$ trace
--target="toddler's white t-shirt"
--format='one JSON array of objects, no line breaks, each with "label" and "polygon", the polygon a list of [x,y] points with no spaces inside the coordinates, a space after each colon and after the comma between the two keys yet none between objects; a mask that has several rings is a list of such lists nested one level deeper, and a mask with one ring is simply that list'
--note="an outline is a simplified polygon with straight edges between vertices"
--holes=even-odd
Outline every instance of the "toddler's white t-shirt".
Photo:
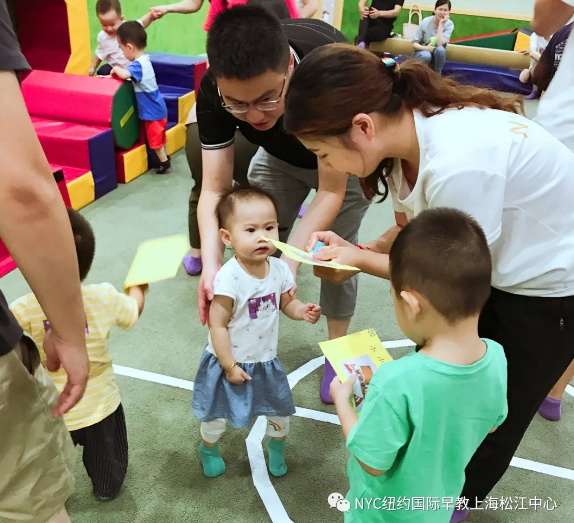
[{"label": "toddler's white t-shirt", "polygon": [[471,215],[483,228],[492,253],[492,285],[500,290],[521,295],[540,296],[574,296],[574,213],[571,208],[574,197],[574,153],[536,123],[516,114],[492,109],[465,108],[461,110],[453,109],[427,119],[418,111],[414,111],[415,126],[420,148],[420,164],[417,182],[412,192],[397,161],[388,181],[396,212],[404,212],[410,220],[426,209],[449,207],[461,210]]},{"label": "toddler's white t-shirt", "polygon": [[[233,357],[238,362],[243,363],[264,362],[273,360],[277,355],[281,295],[291,289],[294,284],[293,276],[287,264],[278,258],[269,257],[269,272],[266,278],[258,279],[248,274],[240,265],[234,256],[219,271],[214,282],[214,294],[231,297],[234,301],[231,318],[228,327]],[[207,350],[215,355],[210,333]]]},{"label": "toddler's white t-shirt", "polygon": [[[133,63],[126,58],[120,47],[116,36],[110,36],[103,30],[98,33],[97,40],[96,56],[101,60],[106,62],[112,67],[119,66],[125,69]],[[141,20],[136,20],[141,24],[143,25]]]}]

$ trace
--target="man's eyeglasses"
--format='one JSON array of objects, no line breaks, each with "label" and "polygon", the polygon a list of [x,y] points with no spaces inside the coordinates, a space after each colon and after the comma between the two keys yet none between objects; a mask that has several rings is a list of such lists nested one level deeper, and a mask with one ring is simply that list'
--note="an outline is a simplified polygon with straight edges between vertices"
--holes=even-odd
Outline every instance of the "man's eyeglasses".
[{"label": "man's eyeglasses", "polygon": [[269,100],[250,103],[246,103],[226,104],[218,87],[218,92],[222,106],[224,109],[233,114],[242,114],[247,113],[250,107],[253,107],[258,110],[264,112],[272,111],[276,109],[282,98],[286,84],[287,76],[285,76],[278,98],[274,100]]}]

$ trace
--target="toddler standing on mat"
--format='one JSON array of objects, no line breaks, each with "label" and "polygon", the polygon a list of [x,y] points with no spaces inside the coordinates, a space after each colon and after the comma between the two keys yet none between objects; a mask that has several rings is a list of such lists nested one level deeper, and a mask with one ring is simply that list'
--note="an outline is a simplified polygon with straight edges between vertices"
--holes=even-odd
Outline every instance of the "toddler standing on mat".
[{"label": "toddler standing on mat", "polygon": [[[112,68],[117,65],[125,68],[131,65],[131,60],[128,59],[120,48],[116,36],[117,30],[124,21],[121,6],[119,0],[98,0],[96,4],[96,13],[103,29],[97,34],[97,48],[87,75],[92,76],[97,70],[97,74],[101,76],[106,76],[110,75]],[[149,26],[153,20],[151,13],[147,13],[138,21],[145,29]],[[96,70],[102,61],[107,63]]]},{"label": "toddler standing on mat", "polygon": [[289,417],[295,413],[295,406],[285,371],[277,358],[279,310],[292,319],[316,323],[320,316],[321,308],[314,304],[305,304],[288,294],[294,285],[293,276],[287,264],[278,258],[270,257],[277,249],[262,237],[278,240],[278,221],[276,205],[268,194],[256,187],[245,188],[235,187],[222,195],[216,209],[222,239],[226,246],[232,246],[236,254],[219,270],[214,283],[214,295],[209,312],[210,331],[208,345],[202,357],[194,385],[192,410],[201,422],[201,434],[200,457],[206,477],[217,477],[225,472],[225,464],[220,454],[218,442],[228,423],[237,428],[246,428],[259,416],[266,416],[269,453],[269,470],[273,476],[283,476],[287,471],[284,454],[289,427]]},{"label": "toddler standing on mat", "polygon": [[121,49],[127,58],[133,61],[127,68],[116,66],[112,69],[112,76],[125,80],[133,80],[139,118],[144,122],[149,147],[155,152],[160,162],[160,167],[156,170],[156,174],[165,174],[171,165],[166,149],[167,107],[158,87],[153,66],[149,57],[144,51],[147,44],[147,34],[142,25],[136,21],[124,22],[117,30],[117,38]]},{"label": "toddler standing on mat", "polygon": [[[507,415],[507,365],[503,348],[496,342],[478,337],[478,317],[491,292],[491,257],[484,233],[476,221],[458,210],[441,208],[422,212],[399,233],[390,250],[390,270],[391,288],[398,325],[406,335],[418,345],[418,351],[397,360],[382,365],[372,378],[359,419],[349,400],[355,377],[342,384],[336,377],[331,384],[331,392],[351,456],[348,465],[350,511],[345,514],[345,523],[393,522],[448,523],[455,508],[463,508],[456,501],[462,490],[465,479],[465,467],[486,436],[504,422]],[[461,521],[469,511],[457,511],[452,521]]]},{"label": "toddler standing on mat", "polygon": [[[107,283],[82,285],[83,301],[87,320],[86,329],[86,341],[90,363],[90,373],[85,393],[81,401],[64,416],[65,421],[75,445],[83,445],[83,462],[93,485],[93,493],[102,501],[115,498],[119,493],[127,473],[128,461],[128,445],[126,424],[118,388],[115,382],[109,343],[110,330],[115,326],[130,328],[136,323],[144,307],[144,286],[130,288],[127,295]],[[47,366],[47,356],[43,349],[44,337],[51,327],[36,297],[31,293],[12,303],[11,310],[26,334],[32,338],[40,350],[42,365]],[[90,270],[95,252],[95,240],[93,231],[84,217],[72,209],[68,209],[76,247],[81,281],[86,278]],[[61,393],[68,379],[65,372],[61,369],[49,374]]]}]

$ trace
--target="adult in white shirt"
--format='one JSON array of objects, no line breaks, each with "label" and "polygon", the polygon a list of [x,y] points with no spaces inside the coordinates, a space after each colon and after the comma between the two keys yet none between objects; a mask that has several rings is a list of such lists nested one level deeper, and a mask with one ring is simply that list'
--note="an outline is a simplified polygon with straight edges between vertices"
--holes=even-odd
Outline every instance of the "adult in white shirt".
[{"label": "adult in white shirt", "polygon": [[[560,64],[555,75],[539,105],[536,121],[567,146],[570,150],[574,151],[574,38],[570,37],[566,43]],[[532,25],[538,33],[548,35],[558,30],[571,19],[574,14],[574,0],[537,0]],[[574,360],[560,379],[554,386],[543,403],[539,413],[553,422],[559,420],[561,416],[561,400],[567,386],[574,376]]]},{"label": "adult in white shirt", "polygon": [[[510,98],[442,78],[417,61],[408,60],[399,68],[362,49],[338,44],[316,50],[294,71],[287,94],[284,127],[319,157],[319,165],[360,176],[367,197],[392,195],[397,225],[362,248],[347,243],[331,232],[315,232],[309,247],[319,240],[326,244],[316,257],[358,267],[364,272],[384,278],[389,278],[388,252],[401,227],[425,209],[444,207],[461,209],[476,219],[485,231],[493,257],[492,294],[481,316],[480,335],[503,344],[508,361],[508,418],[498,430],[487,437],[467,467],[463,496],[470,500],[484,500],[506,470],[528,426],[547,393],[574,358],[574,258],[574,175],[574,153],[538,125],[522,116],[522,98]],[[349,271],[316,268],[315,274],[339,283],[349,277]],[[455,521],[462,521],[467,514],[455,514]]]}]

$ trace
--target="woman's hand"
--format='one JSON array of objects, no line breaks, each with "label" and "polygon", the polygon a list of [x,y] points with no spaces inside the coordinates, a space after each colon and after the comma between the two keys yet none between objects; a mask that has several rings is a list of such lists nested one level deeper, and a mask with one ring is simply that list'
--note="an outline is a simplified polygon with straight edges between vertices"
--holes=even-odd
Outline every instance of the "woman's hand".
[{"label": "woman's hand", "polygon": [[376,19],[380,17],[381,13],[379,10],[372,8],[371,8],[369,12],[369,17],[372,19]]},{"label": "woman's hand", "polygon": [[432,53],[433,53],[436,48],[436,47],[429,44],[430,45],[425,46],[424,49],[429,52]]},{"label": "woman's hand", "polygon": [[349,247],[353,245],[351,243],[343,239],[335,233],[331,231],[322,231],[320,232],[316,232],[312,234],[307,246],[307,251],[311,252],[319,240],[321,242],[326,246],[333,247]]},{"label": "woman's hand", "polygon": [[[361,249],[347,242],[348,246],[338,247],[329,246],[321,247],[318,252],[313,255],[315,259],[323,261],[332,261],[344,265],[357,267],[360,262],[361,254]],[[358,273],[355,271],[339,269],[334,269],[326,267],[314,266],[314,274],[318,277],[332,282],[336,284],[342,284]]]},{"label": "woman's hand", "polygon": [[359,6],[359,11],[361,15],[361,19],[364,19],[369,17],[369,8]]},{"label": "woman's hand", "polygon": [[161,6],[151,7],[149,10],[151,17],[153,21],[160,19],[161,19],[166,13],[167,15],[168,7],[164,5],[165,6]]}]

